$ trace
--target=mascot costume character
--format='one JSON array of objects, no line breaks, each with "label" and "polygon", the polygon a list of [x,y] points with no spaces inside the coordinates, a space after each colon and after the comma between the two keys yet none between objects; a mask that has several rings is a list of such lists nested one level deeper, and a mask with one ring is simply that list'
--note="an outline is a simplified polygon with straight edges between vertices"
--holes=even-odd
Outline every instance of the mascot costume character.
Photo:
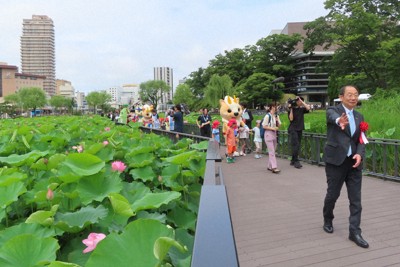
[{"label": "mascot costume character", "polygon": [[238,127],[239,126],[244,124],[241,118],[243,111],[243,110],[239,103],[239,98],[229,96],[225,96],[224,100],[220,99],[220,113],[222,120],[223,125],[223,129],[222,131],[224,135],[225,135],[228,125],[229,120],[232,119],[236,119]]},{"label": "mascot costume character", "polygon": [[150,105],[146,104],[142,106],[141,110],[141,114],[143,126],[147,127],[151,127],[152,125],[152,115],[153,105]]}]

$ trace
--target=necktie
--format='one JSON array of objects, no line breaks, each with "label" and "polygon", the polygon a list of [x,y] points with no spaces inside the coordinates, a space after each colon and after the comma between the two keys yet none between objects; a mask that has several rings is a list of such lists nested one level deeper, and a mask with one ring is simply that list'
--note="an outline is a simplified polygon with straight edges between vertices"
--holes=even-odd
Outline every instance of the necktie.
[{"label": "necktie", "polygon": [[[356,125],[355,127],[355,122],[353,114],[353,111],[349,111],[348,114],[348,115],[349,124],[350,128],[351,135],[352,137],[355,131]],[[347,156],[350,156],[352,153],[351,144],[350,144]]]},{"label": "necktie", "polygon": [[349,123],[350,127],[351,135],[353,136],[354,133],[356,128],[355,123],[354,117],[353,115],[353,111],[350,111],[348,114]]}]

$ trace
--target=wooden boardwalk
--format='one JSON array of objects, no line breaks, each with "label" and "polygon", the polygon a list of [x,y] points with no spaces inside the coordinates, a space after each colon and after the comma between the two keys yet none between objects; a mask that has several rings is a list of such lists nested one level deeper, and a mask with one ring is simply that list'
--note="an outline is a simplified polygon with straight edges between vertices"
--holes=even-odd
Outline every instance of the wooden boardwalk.
[{"label": "wooden boardwalk", "polygon": [[281,174],[274,174],[268,171],[266,165],[268,156],[256,160],[253,153],[244,157],[238,157],[235,164],[227,164],[224,159],[220,164],[227,192],[239,261],[241,267],[264,266],[280,266],[284,267],[299,266],[369,266],[373,267],[386,266],[400,266],[400,183],[392,182],[366,176],[363,177],[362,199],[363,209],[361,227],[363,231],[362,236],[371,244],[367,250],[356,246],[353,242],[348,240],[348,221],[349,211],[346,187],[344,186],[334,211],[335,217],[333,222],[335,230],[333,234],[326,234],[322,228],[323,221],[322,214],[323,201],[326,190],[326,180],[324,168],[303,163],[303,169],[296,169],[290,165],[288,160],[278,159],[278,165],[281,170]]}]

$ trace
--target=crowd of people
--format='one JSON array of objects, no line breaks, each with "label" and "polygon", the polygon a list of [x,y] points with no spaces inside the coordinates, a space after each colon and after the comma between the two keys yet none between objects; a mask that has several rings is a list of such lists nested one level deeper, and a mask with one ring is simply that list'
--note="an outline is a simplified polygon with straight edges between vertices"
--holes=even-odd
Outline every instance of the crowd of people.
[{"label": "crowd of people", "polygon": [[118,109],[113,112],[108,113],[107,117],[113,121],[118,124],[127,124],[130,122],[141,122],[144,126],[156,129],[161,129],[170,131],[183,132],[184,123],[182,109],[181,105],[177,105],[170,109],[165,113],[165,118],[161,118],[158,113],[156,109],[152,108],[147,112],[143,112],[143,108],[139,107],[135,109],[133,106],[129,111],[127,105],[125,105]]}]

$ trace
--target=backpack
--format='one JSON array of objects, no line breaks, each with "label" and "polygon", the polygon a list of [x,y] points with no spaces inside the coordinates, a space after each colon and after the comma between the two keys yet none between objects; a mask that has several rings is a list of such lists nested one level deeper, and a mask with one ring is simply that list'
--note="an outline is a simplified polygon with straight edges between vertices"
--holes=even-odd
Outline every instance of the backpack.
[{"label": "backpack", "polygon": [[[259,126],[260,130],[260,134],[261,138],[264,138],[265,129],[264,129],[262,124],[265,117],[266,116],[264,116],[260,123],[260,128]],[[269,117],[268,122],[269,125],[271,121],[271,114],[269,113],[267,113],[268,117]]]}]

